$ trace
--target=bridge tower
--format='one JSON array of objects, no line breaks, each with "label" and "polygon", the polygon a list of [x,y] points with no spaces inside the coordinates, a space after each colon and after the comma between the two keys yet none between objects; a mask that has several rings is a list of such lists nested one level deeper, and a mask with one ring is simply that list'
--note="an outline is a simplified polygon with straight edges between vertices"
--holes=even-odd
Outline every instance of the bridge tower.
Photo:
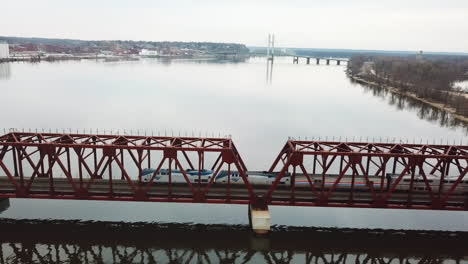
[{"label": "bridge tower", "polygon": [[274,59],[274,49],[275,35],[273,34],[269,34],[268,37],[268,41],[267,56],[267,60],[269,61],[273,61]]},{"label": "bridge tower", "polygon": [[267,67],[266,80],[267,84],[271,84],[272,82],[273,69],[274,53],[274,46],[275,38],[274,34],[269,34],[268,37],[267,59]]}]

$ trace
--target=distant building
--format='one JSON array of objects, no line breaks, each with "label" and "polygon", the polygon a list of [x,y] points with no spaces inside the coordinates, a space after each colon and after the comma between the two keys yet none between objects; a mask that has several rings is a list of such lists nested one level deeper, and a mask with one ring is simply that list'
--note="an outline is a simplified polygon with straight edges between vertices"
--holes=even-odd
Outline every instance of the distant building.
[{"label": "distant building", "polygon": [[1,59],[9,58],[10,54],[9,56],[9,47],[8,43],[4,42],[0,42],[0,59]]},{"label": "distant building", "polygon": [[142,49],[139,53],[140,56],[158,56],[160,55],[158,51],[156,50]]},{"label": "distant building", "polygon": [[364,62],[360,70],[359,76],[360,75],[370,75],[374,74],[374,62],[368,61],[366,62]]}]

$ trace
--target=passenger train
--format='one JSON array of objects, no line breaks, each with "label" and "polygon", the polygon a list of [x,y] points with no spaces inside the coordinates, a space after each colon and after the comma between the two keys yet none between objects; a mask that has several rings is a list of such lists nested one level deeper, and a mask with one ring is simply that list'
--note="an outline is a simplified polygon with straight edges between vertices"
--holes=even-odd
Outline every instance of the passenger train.
[{"label": "passenger train", "polygon": [[[186,170],[185,173],[190,182],[194,183],[198,182],[199,178],[200,173],[200,181],[203,183],[208,183],[212,176],[214,172],[211,170]],[[169,169],[160,169],[158,173],[156,174],[153,182],[160,183],[167,183],[169,180]],[[180,170],[171,170],[171,183],[186,183],[186,179]],[[144,168],[141,174],[143,182],[149,182],[155,171],[155,169],[149,168]]]},{"label": "passenger train", "polygon": [[[260,186],[267,186],[273,184],[277,177],[278,173],[271,173],[263,171],[248,172],[247,178],[250,184]],[[373,176],[369,176],[369,182],[375,190],[380,190],[385,191],[389,190],[400,175],[387,173],[382,182],[381,177]],[[430,187],[435,194],[440,191],[448,192],[457,179],[454,177],[446,177],[441,186],[439,177],[432,175],[427,175],[427,179]],[[332,187],[339,176],[336,174],[329,174],[325,175],[325,182],[322,183],[322,174],[314,174],[309,176],[315,188],[321,188],[328,189]],[[191,183],[198,183],[200,173],[200,179],[201,183],[208,183],[214,175],[214,171],[210,170],[186,170],[185,172]],[[413,192],[428,192],[427,186],[422,175],[415,175],[412,187]],[[336,186],[337,191],[343,191],[350,190],[352,186],[352,175],[345,175]],[[411,187],[411,175],[404,175],[396,187],[395,191],[409,191]],[[169,169],[161,169],[155,176],[154,183],[167,183],[169,180]],[[363,176],[355,176],[354,186],[354,190],[370,190]],[[308,179],[304,176],[297,174],[295,184],[296,188],[310,188]],[[171,175],[171,181],[174,183],[185,183],[186,181],[180,170],[172,170]],[[228,171],[220,171],[213,181],[216,184],[228,184]],[[460,182],[453,192],[456,194],[468,194],[468,179]],[[230,184],[244,184],[242,177],[237,171],[231,171]],[[155,170],[151,168],[147,168],[142,171],[142,180],[147,183],[151,178]],[[291,174],[287,172],[278,184],[281,186],[291,186]]]}]

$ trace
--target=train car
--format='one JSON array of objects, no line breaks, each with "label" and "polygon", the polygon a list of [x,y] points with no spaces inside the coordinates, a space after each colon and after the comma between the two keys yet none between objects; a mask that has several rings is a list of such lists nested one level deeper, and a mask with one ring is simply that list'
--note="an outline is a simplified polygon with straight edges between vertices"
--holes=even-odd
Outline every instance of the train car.
[{"label": "train car", "polygon": [[[278,176],[277,172],[271,173],[264,171],[251,171],[246,175],[250,184],[254,186],[265,186],[272,185]],[[328,189],[332,187],[339,176],[336,174],[329,174],[325,175],[325,181],[322,185],[322,174],[309,175],[315,188],[321,188]],[[391,181],[391,176],[385,177],[382,184],[381,177],[369,176],[369,183],[376,189],[388,190]],[[344,175],[336,186],[336,191],[345,190],[351,190],[353,183],[351,175]],[[369,186],[362,176],[355,176],[354,183],[354,190],[368,190]],[[167,183],[168,179],[169,169],[162,169],[156,174],[154,182]],[[295,180],[295,186],[298,188],[309,188],[309,182],[305,176],[298,174]],[[214,180],[214,184],[228,184],[228,171],[220,171]],[[186,181],[181,171],[177,170],[172,170],[172,183],[185,183]],[[245,184],[239,172],[235,171],[231,171],[230,184]],[[214,173],[212,170],[202,170],[200,179],[202,183],[208,183]],[[191,183],[197,183],[199,170],[185,170],[186,174]],[[292,179],[290,173],[286,173],[281,179],[278,184],[280,186],[291,186]],[[150,168],[142,170],[142,178],[145,183],[150,180],[155,170]]]},{"label": "train car", "polygon": [[[352,175],[344,175],[336,185],[336,190],[349,190],[354,188],[354,190],[369,190],[369,185],[376,189],[387,190],[391,181],[390,177],[386,176],[382,182],[381,177],[373,176],[368,176],[369,182],[367,183],[364,177],[360,175],[354,177],[354,184]],[[322,188],[327,189],[332,188],[339,176],[338,174],[326,174],[324,183],[321,174],[314,174],[309,176],[313,183],[315,188],[321,189]],[[310,188],[308,179],[304,176],[297,176],[295,183],[296,187],[305,187]]]},{"label": "train car", "polygon": [[[200,175],[200,181],[203,183],[208,183],[213,175],[214,172],[211,170],[200,170],[202,171],[194,170],[186,170],[185,173],[187,177],[191,183],[198,183],[199,179],[199,173]],[[155,174],[154,182],[159,183],[169,183],[169,169],[160,169],[156,175]],[[171,183],[186,183],[186,180],[183,174],[180,170],[171,170]],[[144,168],[141,174],[143,182],[149,182],[155,171],[155,169],[149,168]]]},{"label": "train car", "polygon": [[[428,190],[426,182],[421,174],[414,175],[412,187],[411,184],[411,176],[412,175],[408,174],[403,176],[396,188],[396,190],[408,192],[411,188],[412,191],[417,192],[427,192]],[[433,192],[438,193],[439,191],[443,193],[447,193],[451,188],[458,178],[455,176],[448,176],[444,177],[442,184],[442,189],[440,189],[441,185],[440,177],[433,175],[427,175],[426,178],[429,186]],[[468,194],[468,179],[464,179],[457,185],[454,191],[454,194]],[[396,174],[390,174],[392,181],[396,181],[400,175]]]},{"label": "train car", "polygon": [[[246,175],[248,180],[250,184],[254,185],[271,185],[276,179],[276,173],[269,173],[265,171],[261,172],[257,172],[253,171],[255,172],[250,172]],[[245,184],[240,174],[236,171],[231,171],[230,182],[232,184]],[[228,171],[221,171],[216,177],[216,184],[228,184]],[[290,182],[290,177],[283,177],[278,184],[283,185],[290,185],[289,180]]]},{"label": "train car", "polygon": [[[276,179],[278,173],[258,172],[248,172],[247,178],[252,185],[271,185]],[[381,181],[381,177],[369,176],[369,184],[373,186],[374,189],[380,189],[382,184],[382,189],[387,191],[390,181],[390,177],[385,177],[383,183]],[[351,175],[346,175],[341,178],[340,182],[336,186],[336,190],[351,190],[353,183]],[[362,176],[356,176],[354,182],[354,190],[367,190],[370,188]],[[296,188],[310,188],[309,182],[305,176],[298,174],[295,180],[295,184]],[[323,185],[324,190],[332,187],[339,176],[339,175],[329,174],[325,176],[325,181]],[[309,176],[315,188],[322,188],[322,174],[318,174]],[[277,184],[287,186],[292,186],[292,181],[291,174],[287,172]],[[216,179],[217,183],[227,184],[228,180],[227,173],[228,172],[224,171],[219,173]],[[231,184],[243,184],[243,181],[238,172],[232,172],[231,177]]]}]

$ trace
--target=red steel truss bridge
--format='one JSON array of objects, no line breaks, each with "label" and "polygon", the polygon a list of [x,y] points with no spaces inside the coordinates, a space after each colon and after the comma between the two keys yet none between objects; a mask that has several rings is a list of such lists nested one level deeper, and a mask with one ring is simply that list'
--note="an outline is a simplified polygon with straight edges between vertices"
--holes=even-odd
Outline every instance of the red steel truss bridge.
[{"label": "red steel truss bridge", "polygon": [[[72,134],[11,132],[0,137],[0,198],[64,199],[199,203],[249,204],[255,208],[265,208],[269,205],[413,209],[454,210],[468,210],[468,146],[351,142],[308,141],[288,140],[269,169],[263,173],[270,181],[262,184],[253,179],[231,138],[166,137],[150,136]],[[145,181],[141,173],[148,168],[153,168],[150,178]],[[201,173],[210,170],[213,176],[203,182]],[[159,173],[167,171],[166,182],[157,181]],[[217,181],[216,177],[221,173],[227,174],[225,182]],[[183,181],[175,180],[174,172],[181,174]],[[198,174],[198,180],[190,178],[194,171]],[[242,180],[234,182],[234,173]]]}]

